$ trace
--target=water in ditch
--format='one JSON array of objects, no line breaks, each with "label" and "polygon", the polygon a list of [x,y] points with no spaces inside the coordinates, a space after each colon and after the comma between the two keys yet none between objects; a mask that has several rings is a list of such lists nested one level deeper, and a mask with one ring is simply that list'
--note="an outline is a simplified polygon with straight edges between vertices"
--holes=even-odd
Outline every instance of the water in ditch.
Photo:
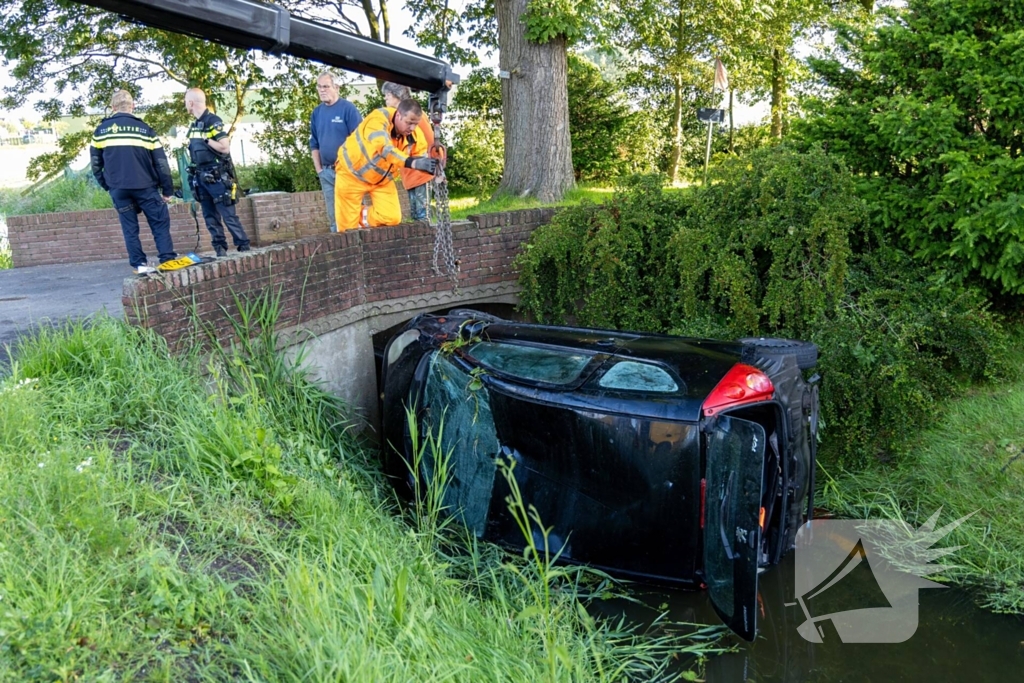
[{"label": "water in ditch", "polygon": [[[889,681],[1024,681],[1024,617],[995,614],[980,608],[966,591],[954,588],[919,590],[919,619],[916,631],[906,642],[883,644],[844,644],[834,635],[818,645],[806,641],[796,630],[806,617],[794,598],[793,552],[780,563],[760,576],[761,611],[758,638],[751,644],[735,638],[728,641],[737,646],[736,652],[714,657],[707,662],[705,679],[708,683],[765,682],[864,682]],[[632,622],[647,623],[665,608],[673,621],[711,624],[720,623],[704,591],[634,590],[644,606],[617,600],[604,603],[596,608],[606,616],[626,615]]]}]

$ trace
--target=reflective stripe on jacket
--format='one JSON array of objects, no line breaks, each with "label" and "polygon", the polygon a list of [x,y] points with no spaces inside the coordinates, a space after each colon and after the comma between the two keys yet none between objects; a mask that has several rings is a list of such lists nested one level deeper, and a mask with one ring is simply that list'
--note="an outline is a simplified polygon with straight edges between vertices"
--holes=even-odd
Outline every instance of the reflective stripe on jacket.
[{"label": "reflective stripe on jacket", "polygon": [[165,197],[171,195],[173,191],[169,165],[162,145],[154,130],[139,118],[127,112],[118,112],[104,119],[95,130],[90,149],[90,159],[91,169],[98,182],[105,190],[116,189],[142,189],[159,186]]},{"label": "reflective stripe on jacket", "polygon": [[380,184],[393,177],[396,170],[402,168],[408,157],[425,155],[426,150],[414,135],[398,136],[393,120],[396,109],[384,107],[371,112],[340,148],[338,166],[344,163],[353,176],[365,183],[373,185]]},{"label": "reflective stripe on jacket", "polygon": [[221,156],[212,150],[207,143],[208,140],[221,140],[227,137],[222,119],[207,109],[190,126],[187,133],[189,154],[192,163],[199,167],[207,167],[221,163]]}]

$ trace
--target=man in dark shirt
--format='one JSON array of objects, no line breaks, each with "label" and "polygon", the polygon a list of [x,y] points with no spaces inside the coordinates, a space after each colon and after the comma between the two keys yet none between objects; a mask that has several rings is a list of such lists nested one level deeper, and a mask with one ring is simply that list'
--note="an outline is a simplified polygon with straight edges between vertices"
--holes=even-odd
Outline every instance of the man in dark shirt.
[{"label": "man in dark shirt", "polygon": [[233,206],[237,200],[238,189],[230,157],[230,141],[220,118],[207,109],[205,93],[201,89],[193,88],[187,91],[185,97],[186,110],[196,119],[187,131],[188,147],[192,165],[189,170],[189,182],[201,206],[205,221],[212,238],[212,243],[218,258],[227,254],[227,244],[223,226],[227,227],[239,252],[249,251],[250,242]]},{"label": "man in dark shirt", "polygon": [[161,264],[176,259],[170,232],[170,221],[167,203],[174,192],[169,165],[163,148],[154,130],[133,114],[134,102],[131,94],[124,90],[118,90],[111,100],[112,115],[103,119],[95,131],[90,150],[91,170],[100,186],[110,193],[120,221],[131,266],[139,274],[153,272],[155,268],[150,267],[140,241],[138,212],[144,213],[153,235]]},{"label": "man in dark shirt", "polygon": [[337,232],[334,203],[335,183],[335,165],[337,161],[339,149],[348,137],[361,124],[362,118],[355,106],[347,100],[339,97],[339,90],[332,73],[326,70],[317,77],[317,88],[321,103],[312,112],[310,122],[310,146],[313,163],[322,187],[327,211],[329,225],[332,232]]}]

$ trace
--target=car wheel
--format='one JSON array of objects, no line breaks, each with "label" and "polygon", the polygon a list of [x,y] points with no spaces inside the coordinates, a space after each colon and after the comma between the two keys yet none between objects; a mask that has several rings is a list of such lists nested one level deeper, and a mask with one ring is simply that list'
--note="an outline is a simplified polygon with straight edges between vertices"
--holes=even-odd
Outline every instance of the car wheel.
[{"label": "car wheel", "polygon": [[743,338],[738,341],[747,346],[752,347],[761,355],[771,357],[785,355],[795,355],[797,366],[802,370],[808,370],[816,366],[818,355],[818,348],[816,344],[799,340],[779,338],[756,337],[758,338]]}]

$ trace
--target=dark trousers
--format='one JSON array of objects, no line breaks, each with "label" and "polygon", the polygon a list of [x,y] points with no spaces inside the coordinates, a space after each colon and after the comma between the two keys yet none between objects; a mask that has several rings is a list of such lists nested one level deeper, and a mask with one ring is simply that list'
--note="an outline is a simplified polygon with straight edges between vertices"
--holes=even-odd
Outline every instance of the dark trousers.
[{"label": "dark trousers", "polygon": [[216,202],[213,198],[223,196],[228,190],[222,182],[214,183],[198,183],[197,199],[201,206],[206,225],[211,235],[213,246],[227,249],[227,244],[223,226],[227,227],[237,248],[243,249],[249,247],[249,239],[236,213],[235,206],[228,203]]},{"label": "dark trousers", "polygon": [[178,255],[174,252],[170,229],[170,220],[167,205],[156,188],[140,189],[111,189],[110,194],[120,222],[131,266],[136,268],[147,263],[147,257],[143,250],[139,236],[140,227],[138,219],[138,208],[146,216],[159,256],[160,263],[175,259]]}]

